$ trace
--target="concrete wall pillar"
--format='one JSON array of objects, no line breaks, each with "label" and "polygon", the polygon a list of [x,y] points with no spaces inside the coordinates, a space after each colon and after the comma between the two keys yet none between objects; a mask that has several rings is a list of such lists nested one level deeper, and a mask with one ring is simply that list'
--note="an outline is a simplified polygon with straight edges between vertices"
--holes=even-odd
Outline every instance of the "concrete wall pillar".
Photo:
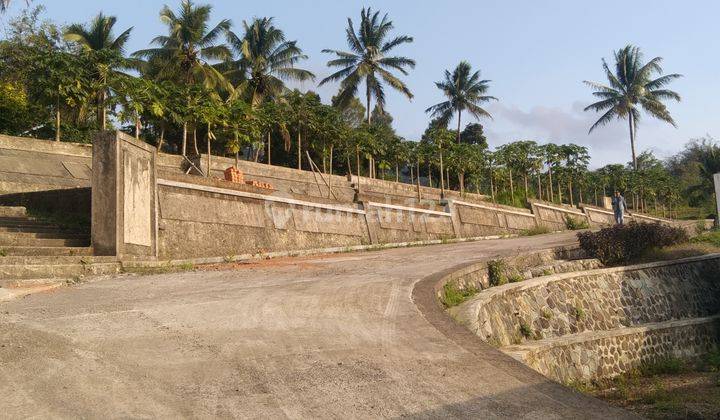
[{"label": "concrete wall pillar", "polygon": [[370,206],[368,201],[363,201],[361,202],[363,209],[365,212],[364,219],[365,217],[365,223],[367,227],[370,243],[374,245],[379,243],[377,232],[378,227],[376,221],[372,220],[375,216],[375,213],[370,211]]},{"label": "concrete wall pillar", "polygon": [[457,210],[457,207],[452,199],[448,199],[446,205],[445,211],[450,214],[455,238],[462,238],[461,227],[461,222],[459,214]]},{"label": "concrete wall pillar", "polygon": [[106,131],[98,134],[93,141],[91,235],[95,255],[116,255],[119,259],[152,258],[157,257],[156,152],[155,148],[121,132]]}]

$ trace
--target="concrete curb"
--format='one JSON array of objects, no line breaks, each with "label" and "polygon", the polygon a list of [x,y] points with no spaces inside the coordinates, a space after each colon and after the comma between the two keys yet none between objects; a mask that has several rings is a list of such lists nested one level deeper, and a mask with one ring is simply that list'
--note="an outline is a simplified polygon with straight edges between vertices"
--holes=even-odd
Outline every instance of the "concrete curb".
[{"label": "concrete curb", "polygon": [[270,252],[266,253],[244,254],[221,257],[212,257],[185,259],[163,260],[133,260],[121,261],[122,270],[131,272],[136,269],[151,268],[164,268],[177,267],[190,264],[194,265],[257,261],[258,260],[288,257],[296,257],[333,254],[360,251],[372,251],[385,249],[432,245],[457,243],[517,237],[516,233],[507,235],[497,235],[478,237],[441,240],[434,240],[394,243],[387,244],[361,245],[342,247],[321,248],[302,250]]}]

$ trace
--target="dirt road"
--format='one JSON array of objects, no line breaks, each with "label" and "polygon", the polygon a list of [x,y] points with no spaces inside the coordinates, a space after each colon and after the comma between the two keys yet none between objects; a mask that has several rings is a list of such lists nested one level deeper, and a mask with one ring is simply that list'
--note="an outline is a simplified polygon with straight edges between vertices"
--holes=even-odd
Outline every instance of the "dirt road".
[{"label": "dirt road", "polygon": [[574,242],[573,234],[552,235],[260,262],[229,270],[210,270],[146,276],[123,276],[64,288],[0,304],[0,417],[57,417],[66,418],[146,417],[361,418],[392,417],[429,418],[448,417],[471,418],[601,418],[630,416],[599,401],[554,384],[476,339],[469,348],[421,312],[412,300],[414,286],[423,279],[469,261]]}]

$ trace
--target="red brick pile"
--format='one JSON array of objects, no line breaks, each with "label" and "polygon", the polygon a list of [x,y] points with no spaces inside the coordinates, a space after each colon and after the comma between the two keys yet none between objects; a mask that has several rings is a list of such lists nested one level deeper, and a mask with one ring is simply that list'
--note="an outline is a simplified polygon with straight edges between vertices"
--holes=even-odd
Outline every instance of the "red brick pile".
[{"label": "red brick pile", "polygon": [[261,188],[266,189],[273,189],[273,187],[271,184],[254,180],[247,180],[249,181],[245,181],[245,183],[252,186]]},{"label": "red brick pile", "polygon": [[228,167],[224,172],[225,180],[231,182],[245,184],[260,188],[267,189],[273,189],[272,185],[268,183],[254,180],[244,180],[244,176],[243,172],[238,169],[234,167]]},{"label": "red brick pile", "polygon": [[228,167],[224,172],[225,180],[228,181],[236,183],[245,183],[244,178],[244,176],[243,172],[238,169],[234,167]]}]

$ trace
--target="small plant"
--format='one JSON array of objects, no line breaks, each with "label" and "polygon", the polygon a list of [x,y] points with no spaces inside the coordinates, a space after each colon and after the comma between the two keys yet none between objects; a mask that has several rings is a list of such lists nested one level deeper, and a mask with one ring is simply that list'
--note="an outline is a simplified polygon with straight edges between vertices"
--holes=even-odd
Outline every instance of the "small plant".
[{"label": "small plant", "polygon": [[533,335],[531,327],[525,321],[521,321],[520,323],[519,330],[520,333],[524,338],[529,339]]},{"label": "small plant", "polygon": [[554,274],[554,271],[552,269],[546,268],[542,270],[543,276],[546,276]]},{"label": "small plant", "polygon": [[544,234],[551,233],[551,232],[550,228],[545,225],[538,225],[538,226],[525,230],[524,229],[521,233],[522,236],[532,236]]},{"label": "small plant", "polygon": [[585,313],[583,309],[579,305],[575,305],[575,306],[572,311],[572,314],[576,321],[579,321],[585,318]]},{"label": "small plant", "polygon": [[519,273],[515,273],[508,276],[508,282],[513,283],[524,281],[525,279],[523,275]]},{"label": "small plant", "polygon": [[456,306],[462,303],[477,293],[478,293],[478,289],[474,287],[469,287],[461,289],[458,285],[454,283],[448,282],[443,287],[443,297],[442,302],[445,307],[451,307]]},{"label": "small plant", "polygon": [[504,260],[500,259],[498,260],[494,260],[488,261],[487,265],[488,269],[488,278],[490,286],[499,286],[508,283],[508,278],[506,274],[507,266]]},{"label": "small plant", "polygon": [[541,312],[541,314],[542,318],[547,319],[552,319],[553,317],[553,313],[547,308],[543,308]]},{"label": "small plant", "polygon": [[0,249],[0,257],[4,257],[7,256],[7,251],[4,249]]},{"label": "small plant", "polygon": [[179,268],[182,270],[193,270],[194,268],[194,264],[191,262],[185,262],[181,264],[180,263]]},{"label": "small plant", "polygon": [[581,219],[566,215],[565,218],[565,225],[568,230],[577,230],[588,229],[589,227],[587,220]]},{"label": "small plant", "polygon": [[640,368],[640,373],[645,376],[652,376],[664,374],[680,374],[684,369],[684,364],[682,360],[673,356],[668,356],[652,362],[643,363]]}]

